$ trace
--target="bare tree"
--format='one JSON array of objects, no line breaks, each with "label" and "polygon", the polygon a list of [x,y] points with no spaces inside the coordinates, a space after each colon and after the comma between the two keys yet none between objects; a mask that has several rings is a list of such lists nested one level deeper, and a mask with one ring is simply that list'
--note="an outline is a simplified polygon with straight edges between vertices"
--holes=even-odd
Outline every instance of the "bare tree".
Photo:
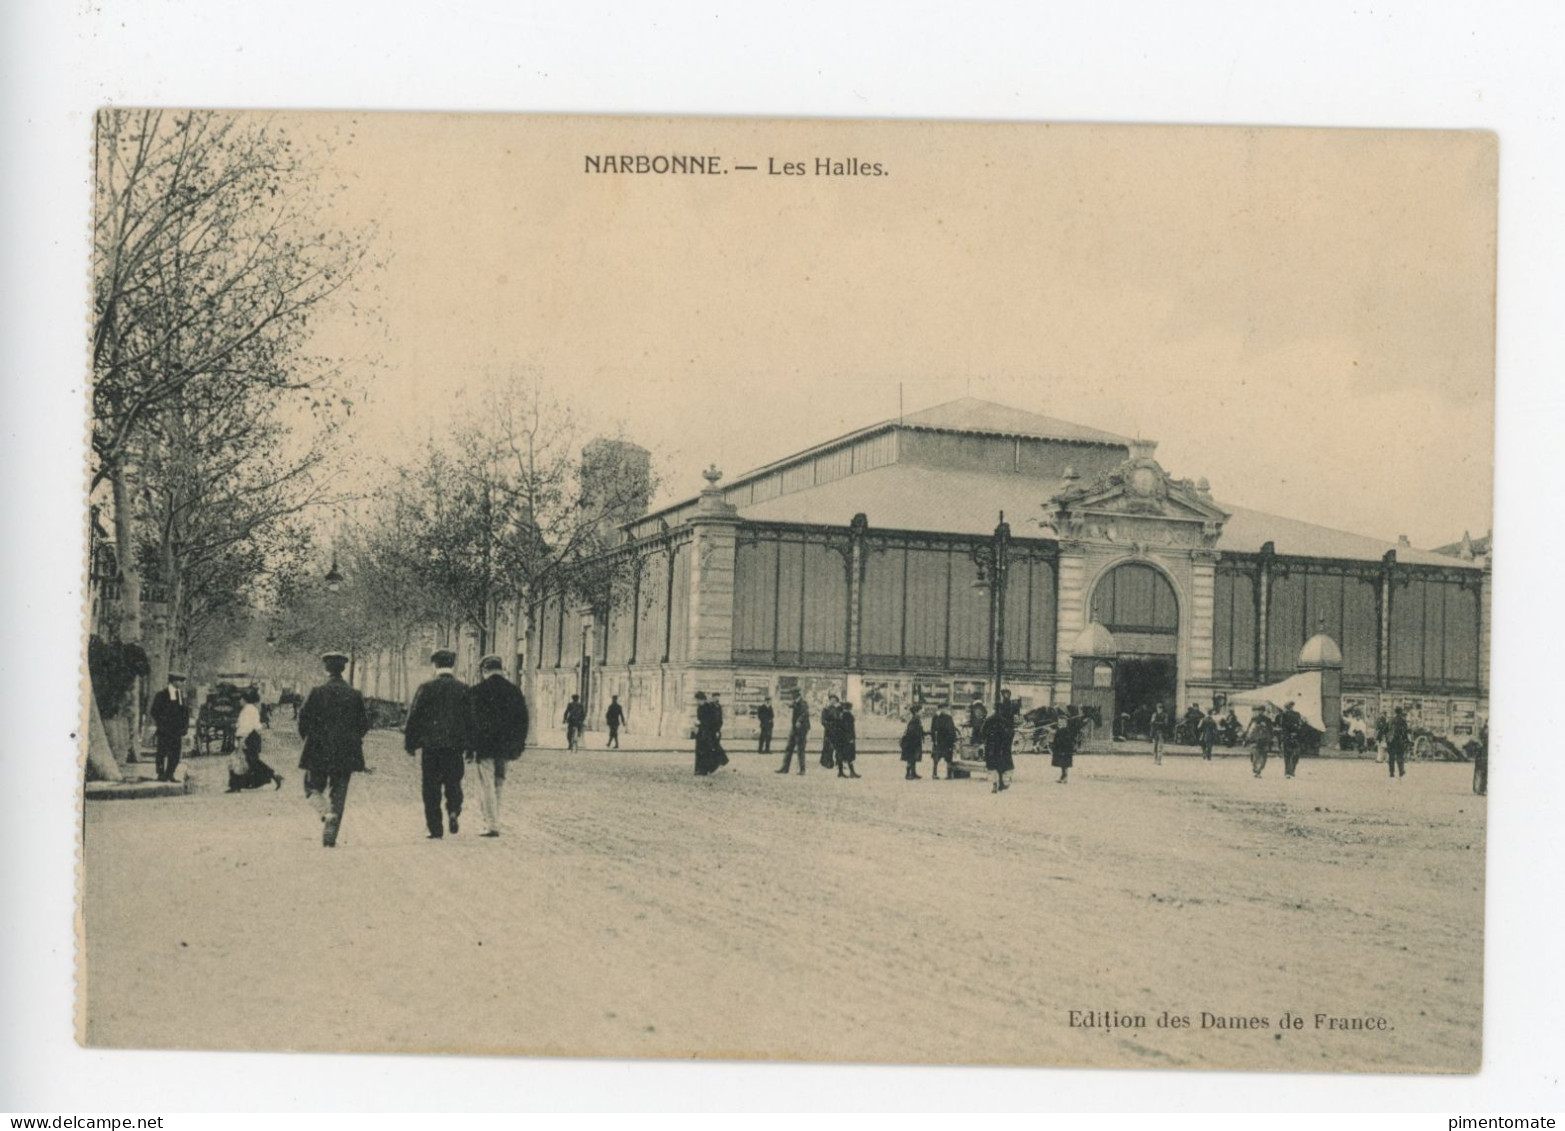
[{"label": "bare tree", "polygon": [[330,229],[317,218],[321,197],[316,178],[285,134],[252,117],[217,113],[108,109],[97,120],[94,304],[92,335],[93,486],[110,481],[127,606],[121,628],[127,639],[140,639],[139,585],[131,529],[137,469],[158,441],[145,433],[153,418],[201,382],[324,397],[337,370],[329,362],[303,354],[311,314],[348,282],[365,259],[367,238]]},{"label": "bare tree", "polygon": [[531,391],[503,388],[482,398],[441,443],[431,442],[412,466],[403,469],[397,487],[408,526],[398,548],[387,547],[387,553],[400,553],[406,573],[423,597],[430,620],[475,631],[481,652],[492,648],[500,603],[515,600],[524,613],[540,594],[562,592],[599,604],[606,597],[613,567],[605,554],[618,541],[618,524],[644,512],[655,483],[646,451],[620,438],[586,440],[586,433],[568,408]]},{"label": "bare tree", "polygon": [[[190,413],[209,414],[229,398],[254,417],[286,399],[326,411],[337,398],[338,366],[304,352],[312,316],[346,285],[365,261],[368,233],[345,233],[319,221],[326,193],[287,135],[260,118],[204,111],[109,110],[97,117],[94,294],[92,337],[92,486],[108,483],[112,496],[121,607],[115,620],[122,641],[142,641],[141,577],[149,541],[163,551],[151,556],[170,585],[188,587],[190,565],[236,567],[268,537],[265,526],[279,515],[228,506],[205,489],[226,481],[219,458],[203,453],[195,473],[181,466],[184,444],[208,438],[191,434]],[[199,605],[187,591],[173,598],[188,630]],[[207,533],[235,517],[244,531],[208,540]],[[155,523],[151,532],[136,529],[145,518]],[[202,489],[187,490],[192,479],[206,482]]]}]

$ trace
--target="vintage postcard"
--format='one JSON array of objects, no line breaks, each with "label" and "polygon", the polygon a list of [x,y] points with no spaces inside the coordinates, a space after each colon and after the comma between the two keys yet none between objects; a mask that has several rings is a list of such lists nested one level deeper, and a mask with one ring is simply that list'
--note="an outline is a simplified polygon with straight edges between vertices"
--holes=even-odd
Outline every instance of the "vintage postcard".
[{"label": "vintage postcard", "polygon": [[96,119],[87,639],[89,681],[77,1032],[92,1047],[1466,1073],[1481,1067],[1490,620],[1497,140],[1481,132],[106,109]]}]

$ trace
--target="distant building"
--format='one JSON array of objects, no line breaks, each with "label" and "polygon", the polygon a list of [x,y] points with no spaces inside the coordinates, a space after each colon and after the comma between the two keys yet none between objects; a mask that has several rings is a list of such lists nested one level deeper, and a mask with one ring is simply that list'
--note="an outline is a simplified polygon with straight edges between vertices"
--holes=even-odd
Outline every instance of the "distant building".
[{"label": "distant building", "polygon": [[[1291,675],[1306,640],[1323,631],[1341,646],[1343,707],[1372,719],[1400,702],[1413,711],[1416,724],[1461,734],[1487,706],[1490,574],[1486,558],[1429,552],[1219,503],[1202,480],[1173,479],[1152,457],[1156,445],[969,397],[853,432],[725,482],[713,469],[701,495],[625,524],[621,577],[607,606],[592,610],[555,596],[537,604],[526,649],[528,683],[544,717],[560,713],[570,694],[583,694],[594,720],[616,693],[639,729],[681,736],[695,690],[722,690],[737,730],[753,703],[837,692],[858,704],[862,731],[891,734],[906,704],[993,699],[997,644],[1003,683],[1030,704],[1092,702],[1118,714],[1163,702],[1175,711]],[[1004,553],[1004,618],[994,624],[996,557]]]}]

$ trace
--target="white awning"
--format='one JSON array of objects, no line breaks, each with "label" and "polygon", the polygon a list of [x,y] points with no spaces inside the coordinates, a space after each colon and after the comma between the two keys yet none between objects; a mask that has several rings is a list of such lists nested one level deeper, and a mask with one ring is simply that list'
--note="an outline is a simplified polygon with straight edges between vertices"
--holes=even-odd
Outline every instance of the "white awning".
[{"label": "white awning", "polygon": [[1298,672],[1281,682],[1231,695],[1228,700],[1231,706],[1253,706],[1269,705],[1280,712],[1289,701],[1293,702],[1295,709],[1309,726],[1322,733],[1326,732],[1322,700],[1322,673],[1318,671]]}]

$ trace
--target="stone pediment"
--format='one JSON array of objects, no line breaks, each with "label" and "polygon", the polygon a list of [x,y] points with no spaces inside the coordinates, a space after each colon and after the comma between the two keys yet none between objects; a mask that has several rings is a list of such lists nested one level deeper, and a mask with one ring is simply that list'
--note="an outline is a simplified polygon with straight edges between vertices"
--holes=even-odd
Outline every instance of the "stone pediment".
[{"label": "stone pediment", "polygon": [[1170,476],[1142,445],[1142,449],[1112,471],[1085,482],[1068,486],[1044,504],[1047,520],[1059,538],[1143,545],[1214,546],[1229,515],[1213,502],[1205,481],[1177,480]]}]

